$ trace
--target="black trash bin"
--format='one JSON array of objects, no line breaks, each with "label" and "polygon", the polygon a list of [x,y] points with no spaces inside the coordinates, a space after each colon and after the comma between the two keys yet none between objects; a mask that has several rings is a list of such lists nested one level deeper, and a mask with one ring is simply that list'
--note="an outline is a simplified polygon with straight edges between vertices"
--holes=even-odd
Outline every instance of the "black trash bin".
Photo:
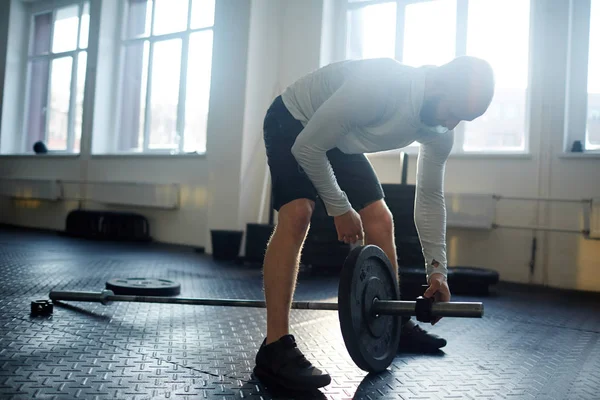
[{"label": "black trash bin", "polygon": [[214,260],[236,260],[239,256],[242,241],[243,231],[225,230],[211,230],[211,234],[213,254],[212,255]]}]

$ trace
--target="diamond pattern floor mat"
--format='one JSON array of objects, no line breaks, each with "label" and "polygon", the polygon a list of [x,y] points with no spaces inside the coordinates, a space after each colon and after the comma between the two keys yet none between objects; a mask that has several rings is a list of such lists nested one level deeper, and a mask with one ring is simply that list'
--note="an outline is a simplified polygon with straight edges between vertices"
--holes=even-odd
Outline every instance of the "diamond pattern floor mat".
[{"label": "diamond pattern floor mat", "polygon": [[[47,298],[52,289],[100,291],[108,279],[133,276],[162,277],[180,282],[184,297],[244,298],[262,300],[262,271],[255,266],[220,263],[192,250],[159,245],[100,243],[63,237],[56,234],[4,228],[0,230],[0,399],[273,399],[296,398],[353,399],[599,399],[600,382],[600,301],[597,296],[572,295],[548,290],[531,290],[512,285],[501,285],[488,297],[457,297],[453,299],[485,302],[484,319],[445,319],[434,327],[423,327],[449,340],[441,354],[399,354],[387,372],[374,376],[367,375],[353,364],[343,343],[336,311],[292,310],[291,327],[302,351],[314,364],[332,374],[332,383],[315,394],[282,393],[264,386],[251,375],[254,358],[265,332],[266,321],[264,309],[139,303],[98,304],[70,302],[56,305],[52,317],[30,317],[30,301]],[[300,274],[295,300],[337,301],[337,278],[333,274]]]}]

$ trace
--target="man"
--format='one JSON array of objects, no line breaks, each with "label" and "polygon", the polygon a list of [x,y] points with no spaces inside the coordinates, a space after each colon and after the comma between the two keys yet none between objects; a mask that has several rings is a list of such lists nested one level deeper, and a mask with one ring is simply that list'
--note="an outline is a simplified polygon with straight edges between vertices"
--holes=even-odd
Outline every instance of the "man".
[{"label": "man", "polygon": [[[291,389],[314,389],[328,385],[332,379],[328,374],[314,367],[297,348],[294,337],[289,333],[289,312],[297,277],[299,259],[317,196],[322,200],[329,215],[333,216],[340,241],[378,245],[386,254],[398,272],[392,216],[384,201],[384,194],[375,172],[364,154],[402,148],[416,141],[421,144],[418,157],[415,210],[415,224],[421,241],[429,286],[424,295],[442,301],[450,301],[450,292],[446,279],[447,275],[445,234],[446,220],[443,186],[445,164],[453,145],[453,130],[460,121],[470,121],[484,114],[492,100],[494,89],[493,71],[486,61],[472,57],[459,57],[445,65],[432,67],[409,67],[391,59],[349,60],[330,64],[299,79],[274,100],[265,117],[264,136],[274,195],[274,208],[279,212],[277,226],[269,242],[264,261],[264,285],[267,310],[267,335],[256,357],[255,376],[264,382]],[[401,334],[417,347],[424,345],[438,349],[446,344],[444,340],[421,329],[409,319],[403,321]]]}]

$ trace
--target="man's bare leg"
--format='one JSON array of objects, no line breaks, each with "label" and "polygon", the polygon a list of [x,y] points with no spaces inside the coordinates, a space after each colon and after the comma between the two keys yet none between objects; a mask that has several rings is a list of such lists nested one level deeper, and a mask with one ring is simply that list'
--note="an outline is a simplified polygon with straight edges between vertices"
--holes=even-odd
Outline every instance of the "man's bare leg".
[{"label": "man's bare leg", "polygon": [[295,391],[312,390],[331,384],[331,376],[313,365],[297,347],[293,338],[289,337],[281,338],[289,334],[289,315],[297,278],[299,262],[302,246],[309,228],[314,202],[306,199],[299,199],[284,205],[279,212],[277,225],[267,247],[264,263],[264,286],[267,311],[267,338],[256,354],[256,365],[252,374],[268,386],[282,387]]},{"label": "man's bare leg", "polygon": [[391,262],[397,276],[398,270],[397,253],[395,243],[393,217],[387,206],[383,200],[378,200],[368,205],[359,212],[363,224],[363,228],[365,232],[365,245],[372,244],[381,248],[385,253]]},{"label": "man's bare leg", "polygon": [[[387,206],[383,200],[379,200],[370,204],[359,212],[362,220],[366,239],[364,244],[372,244],[381,248],[390,260],[398,277],[398,269],[397,254],[395,243],[393,217]],[[403,317],[401,320],[402,327],[401,332],[402,339],[401,344],[402,349],[420,352],[435,352],[446,345],[446,340],[439,337],[424,330],[419,327],[408,317]]]},{"label": "man's bare leg", "polygon": [[307,199],[297,199],[283,206],[279,212],[277,225],[267,247],[263,267],[265,296],[267,311],[267,344],[274,342],[283,336],[289,334],[289,315],[297,278],[301,250],[309,228],[311,216],[314,209],[314,202]]}]

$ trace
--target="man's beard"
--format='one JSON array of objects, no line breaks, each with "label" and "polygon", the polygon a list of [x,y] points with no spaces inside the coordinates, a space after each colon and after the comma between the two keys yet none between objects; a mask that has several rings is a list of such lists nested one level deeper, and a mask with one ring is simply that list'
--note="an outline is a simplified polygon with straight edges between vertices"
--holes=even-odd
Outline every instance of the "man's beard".
[{"label": "man's beard", "polygon": [[449,129],[439,124],[437,120],[436,116],[439,103],[442,100],[438,97],[435,97],[424,100],[423,104],[421,108],[420,115],[421,122],[427,126],[430,131],[440,134],[446,133]]},{"label": "man's beard", "polygon": [[436,119],[436,113],[440,100],[439,96],[425,99],[422,105],[420,112],[420,116],[421,122],[428,126],[433,127],[439,125]]}]

